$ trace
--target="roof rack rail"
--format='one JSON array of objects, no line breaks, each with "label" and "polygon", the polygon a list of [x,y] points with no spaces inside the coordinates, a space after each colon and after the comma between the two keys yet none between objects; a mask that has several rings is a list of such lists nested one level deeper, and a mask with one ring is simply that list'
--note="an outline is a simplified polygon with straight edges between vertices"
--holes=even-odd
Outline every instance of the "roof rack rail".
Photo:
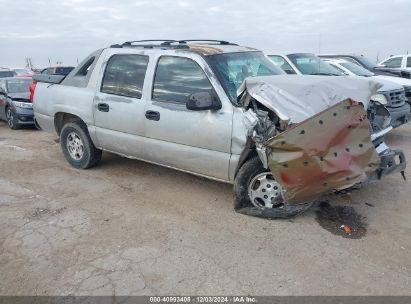
[{"label": "roof rack rail", "polygon": [[188,42],[211,43],[209,42],[216,43],[222,45],[238,45],[227,41],[220,40],[200,39],[173,40],[167,39],[151,39],[149,40],[143,40],[127,41],[121,44],[116,44],[109,46],[112,48],[134,47],[153,48],[169,48],[184,49],[189,48]]},{"label": "roof rack rail", "polygon": [[182,44],[186,44],[188,42],[212,42],[217,43],[221,45],[237,45],[237,44],[222,40],[203,39],[185,39],[183,40],[179,40],[178,42]]},{"label": "roof rack rail", "polygon": [[[154,39],[152,40],[145,40],[127,41],[121,44],[116,44],[109,46],[112,48],[134,47],[151,48],[149,49],[158,48],[171,48],[182,49],[186,49],[189,47],[185,44],[180,44],[177,40],[161,39]],[[154,43],[157,42],[159,43]]]}]

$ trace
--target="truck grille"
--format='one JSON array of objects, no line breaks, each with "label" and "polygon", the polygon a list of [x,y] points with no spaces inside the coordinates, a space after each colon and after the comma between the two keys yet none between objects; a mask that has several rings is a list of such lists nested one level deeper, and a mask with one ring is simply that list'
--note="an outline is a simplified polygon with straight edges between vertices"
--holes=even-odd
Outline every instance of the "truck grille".
[{"label": "truck grille", "polygon": [[403,105],[404,105],[405,101],[406,101],[405,92],[403,89],[401,90],[397,90],[389,92],[389,100],[392,107],[399,107]]}]

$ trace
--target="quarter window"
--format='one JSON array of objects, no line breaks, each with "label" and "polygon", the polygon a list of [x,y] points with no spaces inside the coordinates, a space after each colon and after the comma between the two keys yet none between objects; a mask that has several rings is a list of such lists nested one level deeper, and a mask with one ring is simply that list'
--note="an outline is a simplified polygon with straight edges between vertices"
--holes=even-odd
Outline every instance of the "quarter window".
[{"label": "quarter window", "polygon": [[401,66],[402,61],[402,57],[393,57],[395,58],[391,58],[382,63],[384,65],[389,68],[400,68]]},{"label": "quarter window", "polygon": [[111,94],[136,98],[141,98],[145,75],[149,59],[148,56],[138,55],[113,55],[108,61],[103,80],[101,88],[101,92]]},{"label": "quarter window", "polygon": [[210,82],[201,67],[197,63],[192,60],[187,58],[167,56],[163,56],[159,59],[155,76],[153,90],[152,99],[159,101],[168,101],[186,104],[191,94],[199,92],[212,92],[213,88]]},{"label": "quarter window", "polygon": [[407,59],[407,63],[406,67],[409,68],[411,68],[411,56],[408,56]]}]

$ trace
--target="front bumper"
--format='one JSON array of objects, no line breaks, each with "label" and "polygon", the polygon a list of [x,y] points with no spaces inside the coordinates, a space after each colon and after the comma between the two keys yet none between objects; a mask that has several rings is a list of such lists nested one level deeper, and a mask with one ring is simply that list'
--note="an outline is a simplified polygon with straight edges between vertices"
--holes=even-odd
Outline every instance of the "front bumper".
[{"label": "front bumper", "polygon": [[409,118],[410,109],[410,105],[406,102],[403,106],[395,108],[396,107],[387,107],[390,113],[391,117],[391,124],[393,128],[396,128],[408,122]]},{"label": "front bumper", "polygon": [[19,125],[33,125],[34,123],[34,112],[32,108],[22,108],[14,106],[12,109]]}]

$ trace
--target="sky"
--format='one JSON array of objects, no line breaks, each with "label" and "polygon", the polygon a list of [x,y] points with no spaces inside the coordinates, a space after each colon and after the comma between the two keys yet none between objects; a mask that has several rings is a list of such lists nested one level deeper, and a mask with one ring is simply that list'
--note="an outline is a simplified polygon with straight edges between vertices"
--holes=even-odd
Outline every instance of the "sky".
[{"label": "sky", "polygon": [[64,65],[75,65],[96,49],[130,40],[151,39],[219,39],[258,48],[269,54],[296,52],[327,53],[349,53],[364,54],[374,61],[383,59],[393,54],[411,53],[411,0],[288,0],[284,1],[270,0],[132,0],[0,0],[1,13],[0,22],[0,67],[25,67],[25,58],[31,58],[33,65],[37,68],[47,67],[50,61],[53,66],[59,61]]}]

